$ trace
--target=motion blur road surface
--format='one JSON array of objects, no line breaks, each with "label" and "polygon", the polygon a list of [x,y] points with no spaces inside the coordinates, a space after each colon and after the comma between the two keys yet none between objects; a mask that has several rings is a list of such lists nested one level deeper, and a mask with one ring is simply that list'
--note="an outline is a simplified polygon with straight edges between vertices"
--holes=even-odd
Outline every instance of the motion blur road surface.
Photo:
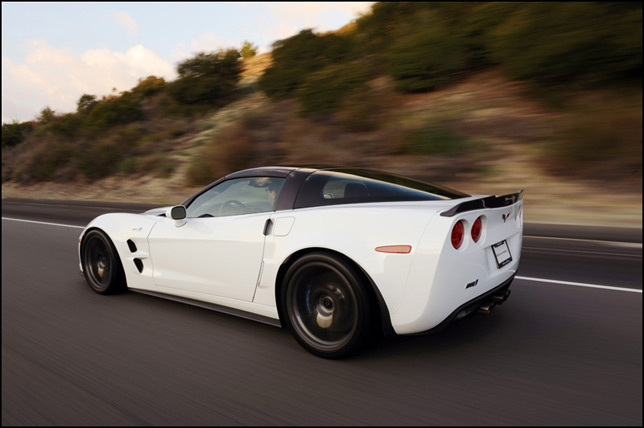
[{"label": "motion blur road surface", "polygon": [[[2,425],[574,425],[642,425],[642,237],[640,229],[603,229],[526,224],[521,265],[509,300],[490,315],[467,318],[434,335],[388,339],[345,361],[319,359],[300,348],[287,330],[207,310],[132,292],[114,296],[101,296],[91,291],[78,272],[77,240],[81,227],[101,212],[120,211],[140,212],[149,206],[104,203],[2,200]],[[24,222],[17,218],[53,224]],[[610,288],[593,288],[586,285],[602,285]]]}]

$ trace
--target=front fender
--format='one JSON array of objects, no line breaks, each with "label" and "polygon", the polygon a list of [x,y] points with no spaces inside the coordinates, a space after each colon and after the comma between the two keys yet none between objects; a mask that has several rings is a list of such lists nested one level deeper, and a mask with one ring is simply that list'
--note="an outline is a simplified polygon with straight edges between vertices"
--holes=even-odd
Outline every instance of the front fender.
[{"label": "front fender", "polygon": [[[156,286],[152,277],[153,267],[150,257],[150,251],[147,238],[154,226],[162,217],[150,215],[125,213],[108,213],[97,217],[88,224],[79,237],[78,255],[81,272],[83,272],[81,257],[82,251],[83,239],[87,232],[93,229],[99,229],[107,234],[117,251],[122,263],[129,288],[156,290]],[[140,261],[141,272],[137,266],[135,259]]]}]

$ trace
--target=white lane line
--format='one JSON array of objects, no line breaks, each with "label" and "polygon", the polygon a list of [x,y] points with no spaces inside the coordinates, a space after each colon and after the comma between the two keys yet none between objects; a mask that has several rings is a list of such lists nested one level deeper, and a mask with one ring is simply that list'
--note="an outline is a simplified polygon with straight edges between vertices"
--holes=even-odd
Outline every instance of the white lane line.
[{"label": "white lane line", "polygon": [[635,289],[619,287],[601,285],[581,283],[575,282],[554,280],[550,279],[534,278],[531,277],[515,276],[515,279],[550,283],[568,285],[583,287],[605,289],[617,291],[622,291],[638,293],[642,293],[642,289]]},{"label": "white lane line", "polygon": [[578,254],[585,254],[605,256],[627,257],[636,258],[640,258],[643,256],[640,254],[636,254],[620,252],[594,251],[577,250],[569,249],[557,249],[542,247],[523,246],[523,249],[527,250],[547,252],[548,253]]},{"label": "white lane line", "polygon": [[552,240],[567,241],[587,243],[595,243],[613,246],[616,246],[632,248],[642,248],[642,243],[626,242],[587,239],[573,238],[552,237],[544,236],[540,236],[524,235],[524,238]]},{"label": "white lane line", "polygon": [[54,223],[48,222],[43,222],[30,220],[2,217],[2,220],[7,220],[14,221],[31,223],[49,225],[74,228],[82,229],[86,228],[84,226],[80,226],[65,224]]}]

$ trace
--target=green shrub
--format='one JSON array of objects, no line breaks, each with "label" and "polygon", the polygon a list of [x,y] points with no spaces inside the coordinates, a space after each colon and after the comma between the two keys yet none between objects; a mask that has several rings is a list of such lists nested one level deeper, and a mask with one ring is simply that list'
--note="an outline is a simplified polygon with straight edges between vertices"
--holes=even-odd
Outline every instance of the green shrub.
[{"label": "green shrub", "polygon": [[133,157],[130,157],[123,159],[118,168],[120,172],[126,175],[130,175],[135,174],[139,171],[139,158]]},{"label": "green shrub", "polygon": [[187,172],[188,181],[192,185],[201,185],[232,172],[256,166],[262,163],[269,162],[272,156],[277,156],[277,152],[273,150],[269,153],[268,142],[262,140],[262,131],[246,125],[246,123],[256,122],[259,118],[252,114],[248,114],[239,121],[225,126],[218,130],[199,151],[198,155],[192,161]]},{"label": "green shrub", "polygon": [[176,163],[169,158],[163,158],[156,168],[157,175],[161,178],[167,179],[170,178],[176,169]]},{"label": "green shrub", "polygon": [[140,159],[138,165],[138,171],[142,173],[151,173],[158,177],[165,178],[169,178],[176,168],[176,164],[175,163],[168,154],[157,152]]},{"label": "green shrub", "polygon": [[571,108],[566,118],[557,124],[558,137],[549,142],[544,153],[544,163],[551,172],[582,176],[626,178],[630,175],[642,175],[642,125],[641,102],[628,102],[623,99],[603,99],[583,105],[577,105]]},{"label": "green shrub", "polygon": [[103,141],[84,147],[78,154],[78,162],[77,167],[80,172],[83,173],[88,180],[92,181],[106,177],[116,172],[123,155],[116,144],[110,141]]},{"label": "green shrub", "polygon": [[206,77],[194,77],[190,76],[177,79],[168,85],[167,91],[179,104],[209,106],[219,106],[224,105],[232,100],[232,96],[236,87],[235,82],[229,81],[218,76]]},{"label": "green shrub", "polygon": [[261,90],[273,99],[282,99],[290,97],[303,81],[308,74],[320,67],[316,62],[316,58],[319,54],[314,43],[317,37],[311,30],[307,29],[292,37],[274,42],[272,51],[273,63],[263,74],[258,83]]},{"label": "green shrub", "polygon": [[267,69],[261,77],[258,83],[259,87],[266,95],[275,100],[279,100],[289,98],[299,86],[301,84],[306,73],[291,70],[287,67],[276,67],[274,66]]},{"label": "green shrub", "polygon": [[254,57],[257,54],[258,48],[257,46],[248,41],[244,41],[244,42],[241,49],[240,48],[240,53],[243,59]]},{"label": "green shrub", "polygon": [[49,131],[58,136],[66,138],[71,138],[78,134],[83,123],[82,118],[77,114],[73,113],[69,113],[62,116],[58,117],[51,122],[47,127]]},{"label": "green shrub", "polygon": [[103,131],[111,127],[126,124],[143,119],[143,114],[140,103],[140,99],[130,92],[126,92],[116,97],[106,98],[98,102],[90,112],[87,117],[86,121],[87,125],[97,131]]},{"label": "green shrub", "polygon": [[273,45],[273,65],[267,69],[259,80],[259,88],[270,97],[277,100],[292,97],[300,86],[307,80],[308,75],[327,66],[347,61],[353,58],[353,43],[351,38],[332,34],[321,36],[316,35],[308,28],[289,38],[277,41]]},{"label": "green shrub", "polygon": [[425,3],[418,2],[375,2],[371,8],[371,12],[364,15],[356,20],[357,26],[358,39],[363,47],[364,52],[379,54],[387,48],[395,38],[396,34],[404,28],[409,29],[415,26],[414,21],[420,9],[426,7]]},{"label": "green shrub", "polygon": [[165,80],[161,78],[151,75],[144,79],[139,79],[137,85],[132,89],[132,93],[136,96],[142,98],[146,98],[151,96],[157,93],[165,88],[166,84]]},{"label": "green shrub", "polygon": [[110,138],[122,154],[127,154],[135,152],[138,146],[139,147],[146,137],[146,130],[140,123],[132,123],[124,126],[119,127],[108,133],[106,133],[104,138]]},{"label": "green shrub", "polygon": [[[191,115],[208,107],[221,106],[231,102],[241,73],[240,53],[236,50],[230,49],[209,54],[199,53],[194,57],[184,61],[178,65],[179,78],[166,86],[166,91],[179,105],[166,102],[166,110],[176,114]],[[185,107],[183,106],[197,106],[197,108]]]},{"label": "green shrub", "polygon": [[314,113],[329,113],[338,106],[346,95],[355,90],[366,90],[366,82],[370,77],[368,68],[361,63],[353,62],[355,63],[331,65],[319,71],[310,74],[297,92],[297,97],[302,106],[302,112],[306,115]]},{"label": "green shrub", "polygon": [[467,60],[464,41],[459,37],[451,34],[448,28],[442,25],[436,25],[400,37],[394,42],[385,54],[385,58],[389,72],[396,82],[399,89],[408,92],[421,92],[435,89],[453,82],[461,78],[461,72],[467,68]]},{"label": "green shrub", "polygon": [[343,99],[339,109],[336,114],[336,117],[342,126],[349,131],[363,132],[379,129],[381,122],[379,118],[379,114],[382,109],[382,101],[379,96],[363,90],[354,90]]},{"label": "green shrub", "polygon": [[408,132],[407,137],[407,148],[409,152],[419,154],[454,155],[463,153],[471,148],[472,142],[458,133],[449,128],[442,120],[433,119],[426,122],[423,126],[418,129]]},{"label": "green shrub", "polygon": [[480,69],[491,66],[496,65],[491,52],[492,35],[498,26],[507,20],[511,15],[522,7],[523,3],[511,2],[486,2],[478,4],[465,15],[456,29],[463,38],[466,52],[468,69]]},{"label": "green shrub", "polygon": [[240,54],[237,50],[233,49],[215,52],[207,54],[203,52],[199,53],[192,58],[186,60],[180,63],[177,68],[180,78],[185,78],[189,77],[198,78],[203,77],[207,78],[212,77],[218,77],[233,84],[238,82],[241,72]]},{"label": "green shrub", "polygon": [[642,50],[642,14],[641,3],[630,5],[621,3],[605,2],[588,3],[582,2],[539,3],[527,3],[494,31],[492,55],[509,77],[515,79],[528,79],[543,87],[568,88],[571,84],[578,87],[591,87],[606,83],[623,81],[636,82],[641,86]]},{"label": "green shrub", "polygon": [[248,168],[255,166],[261,158],[261,154],[259,145],[255,140],[253,134],[241,123],[233,123],[220,130],[215,136],[210,145],[205,147],[204,151],[211,165],[211,169],[216,177],[222,176],[231,172]]},{"label": "green shrub", "polygon": [[2,140],[2,148],[14,146],[20,143],[34,130],[33,123],[29,122],[24,122],[20,123],[15,120],[10,123],[2,123],[2,132],[1,136]]},{"label": "green shrub", "polygon": [[32,179],[36,181],[51,181],[56,172],[67,165],[72,158],[75,151],[74,145],[65,143],[67,144],[42,144],[34,153],[31,158],[31,164],[29,171]]}]

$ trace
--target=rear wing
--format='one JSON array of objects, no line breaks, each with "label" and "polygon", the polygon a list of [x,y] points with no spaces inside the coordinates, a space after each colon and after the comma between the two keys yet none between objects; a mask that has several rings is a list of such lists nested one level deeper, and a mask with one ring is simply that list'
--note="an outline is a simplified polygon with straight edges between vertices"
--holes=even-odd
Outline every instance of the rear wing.
[{"label": "rear wing", "polygon": [[522,199],[524,190],[522,190],[516,193],[499,196],[489,196],[467,201],[460,203],[445,211],[441,212],[440,216],[450,217],[463,212],[487,208],[497,208],[514,204],[515,203]]}]

